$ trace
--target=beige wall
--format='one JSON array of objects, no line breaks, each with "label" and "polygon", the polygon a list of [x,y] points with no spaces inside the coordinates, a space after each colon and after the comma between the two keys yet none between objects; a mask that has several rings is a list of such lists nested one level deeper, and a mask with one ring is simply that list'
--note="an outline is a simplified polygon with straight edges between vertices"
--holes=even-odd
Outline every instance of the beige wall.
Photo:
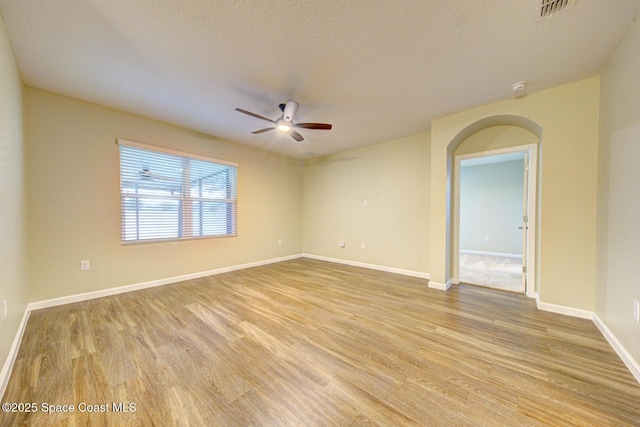
[{"label": "beige wall", "polygon": [[445,283],[451,276],[449,258],[451,247],[447,232],[449,224],[449,211],[447,203],[448,176],[451,172],[449,159],[454,148],[449,144],[480,120],[492,125],[507,124],[490,118],[498,116],[523,120],[534,124],[542,133],[540,156],[540,176],[539,255],[539,295],[542,302],[592,311],[594,306],[595,276],[596,204],[597,174],[599,77],[589,79],[528,95],[518,99],[512,99],[483,106],[432,121],[431,158],[431,185],[430,274],[435,283]]},{"label": "beige wall", "polygon": [[638,171],[640,155],[640,57],[640,21],[636,18],[601,75],[600,130],[598,205],[598,275],[595,311],[635,360],[640,364],[640,324],[632,319],[632,299],[640,300],[640,227],[637,222],[640,215],[640,175]]},{"label": "beige wall", "polygon": [[[26,182],[24,166],[25,156],[23,138],[22,92],[23,87],[4,22],[0,14],[0,362],[0,366],[4,365],[8,354],[27,304],[27,237]],[[8,306],[8,317],[6,321],[2,321],[2,302],[6,299]]]},{"label": "beige wall", "polygon": [[[26,134],[28,149],[29,257],[30,273],[29,301],[36,301],[177,276],[302,253],[302,177],[300,164],[295,160],[245,146],[201,135],[178,127],[32,88],[25,88]],[[117,137],[221,159],[239,162],[238,236],[234,238],[215,238],[186,241],[122,246],[120,240],[119,163]],[[91,260],[91,270],[80,272],[80,260]],[[282,246],[277,245],[278,238],[284,242]]]},{"label": "beige wall", "polygon": [[475,153],[481,153],[489,151],[526,145],[536,144],[540,141],[536,135],[529,131],[517,126],[492,126],[474,133],[462,141],[458,147],[454,150],[454,155],[459,155]]},{"label": "beige wall", "polygon": [[[429,134],[425,133],[376,144],[307,162],[304,168],[304,252],[315,255],[423,273],[428,273],[429,250],[428,245],[429,206]],[[346,240],[346,247],[341,249],[337,243],[341,240]],[[361,249],[361,243],[366,243],[366,249]],[[362,206],[365,199],[368,206]]]}]

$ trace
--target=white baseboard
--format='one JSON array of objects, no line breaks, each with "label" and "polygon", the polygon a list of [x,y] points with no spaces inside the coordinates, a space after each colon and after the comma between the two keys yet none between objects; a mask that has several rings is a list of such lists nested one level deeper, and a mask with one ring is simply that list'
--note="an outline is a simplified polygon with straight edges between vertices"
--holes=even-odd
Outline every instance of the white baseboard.
[{"label": "white baseboard", "polygon": [[640,364],[636,361],[604,323],[594,312],[563,306],[541,302],[537,293],[535,296],[538,310],[542,310],[575,317],[592,320],[596,326],[610,345],[618,355],[637,381],[640,383]]},{"label": "white baseboard", "polygon": [[30,311],[27,306],[23,315],[8,355],[0,374],[0,401],[3,401],[2,396],[3,398],[15,362],[28,319],[30,315]]},{"label": "white baseboard", "polygon": [[498,256],[512,258],[522,258],[522,254],[501,253],[495,252],[482,251],[466,250],[462,250],[461,248],[460,253],[464,253],[481,255],[492,256]]},{"label": "white baseboard", "polygon": [[113,288],[50,299],[28,304],[28,310],[31,311],[46,308],[98,298],[154,287],[209,276],[249,268],[280,262],[299,258],[303,255],[298,254],[294,255],[271,259],[205,271],[177,276]]},{"label": "white baseboard", "polygon": [[640,384],[640,365],[631,355],[597,315],[594,312],[593,317],[593,321],[605,338],[627,367],[638,382]]},{"label": "white baseboard", "polygon": [[353,266],[388,272],[408,276],[426,279],[430,279],[430,275],[427,273],[384,266],[353,261],[334,258],[311,254],[305,253],[300,256],[307,258]]},{"label": "white baseboard", "polygon": [[434,289],[445,291],[448,291],[452,284],[453,283],[451,279],[449,279],[446,283],[442,284],[442,283],[435,282],[430,280],[428,284],[428,287]]},{"label": "white baseboard", "polygon": [[593,320],[594,313],[590,311],[564,306],[541,302],[538,293],[535,296],[537,308],[540,310],[545,311],[566,315],[574,317],[586,319]]}]

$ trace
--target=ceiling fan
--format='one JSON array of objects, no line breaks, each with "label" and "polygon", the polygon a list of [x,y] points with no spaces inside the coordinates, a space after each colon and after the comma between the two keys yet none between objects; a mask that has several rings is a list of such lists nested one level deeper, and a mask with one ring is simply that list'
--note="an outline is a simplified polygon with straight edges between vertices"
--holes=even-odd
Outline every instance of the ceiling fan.
[{"label": "ceiling fan", "polygon": [[279,107],[283,114],[280,118],[273,120],[255,113],[239,108],[235,108],[236,111],[273,123],[274,126],[258,130],[252,132],[252,134],[259,134],[277,129],[282,132],[288,133],[294,139],[299,142],[304,140],[301,134],[293,128],[302,129],[329,130],[332,129],[332,125],[324,123],[294,123],[293,118],[299,107],[299,105],[296,101],[289,100],[286,104],[284,103],[280,104]]}]

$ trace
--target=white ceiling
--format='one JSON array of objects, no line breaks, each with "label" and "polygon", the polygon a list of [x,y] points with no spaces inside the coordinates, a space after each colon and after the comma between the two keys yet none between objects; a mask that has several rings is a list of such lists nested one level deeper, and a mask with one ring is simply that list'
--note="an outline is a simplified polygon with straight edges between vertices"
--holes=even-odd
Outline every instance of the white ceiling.
[{"label": "white ceiling", "polygon": [[[195,0],[0,0],[0,10],[5,20],[25,84],[187,127],[200,133],[221,137],[299,158],[316,156],[427,131],[433,118],[514,96],[510,86],[517,81],[529,81],[527,93],[598,75],[640,8],[640,0],[577,0],[575,6],[543,19],[538,16],[538,0]],[[277,105],[290,99],[300,102],[296,122],[328,122],[334,125],[333,131],[300,130],[305,139],[301,144],[275,131],[255,136],[249,132],[265,127],[266,122],[234,111],[235,106],[275,119],[280,115]]]}]

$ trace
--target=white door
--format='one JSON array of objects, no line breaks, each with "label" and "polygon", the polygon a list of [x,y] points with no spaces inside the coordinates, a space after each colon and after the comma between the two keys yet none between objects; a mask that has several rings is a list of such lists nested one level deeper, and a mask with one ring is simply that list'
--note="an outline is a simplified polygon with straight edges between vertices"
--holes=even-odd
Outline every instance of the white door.
[{"label": "white door", "polygon": [[527,262],[528,232],[528,211],[529,187],[528,183],[529,177],[529,153],[525,151],[524,158],[524,169],[523,192],[523,206],[522,225],[519,227],[522,233],[522,290],[527,290]]}]

